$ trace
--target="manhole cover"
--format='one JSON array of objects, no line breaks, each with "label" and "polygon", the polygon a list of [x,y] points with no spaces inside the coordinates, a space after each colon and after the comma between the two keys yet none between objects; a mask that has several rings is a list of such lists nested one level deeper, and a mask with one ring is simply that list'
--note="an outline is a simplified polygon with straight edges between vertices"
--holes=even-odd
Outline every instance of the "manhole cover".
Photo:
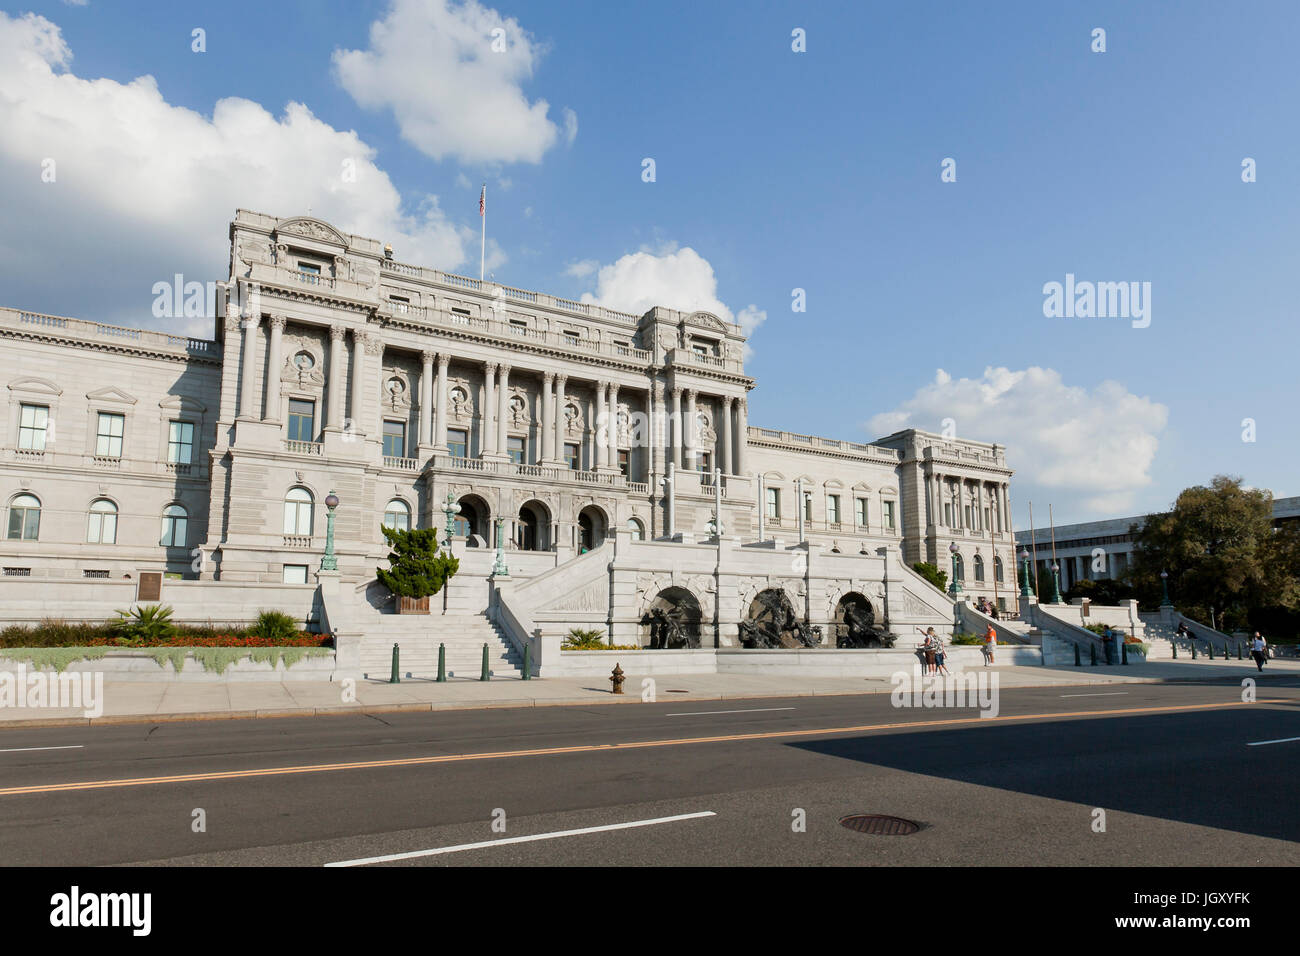
[{"label": "manhole cover", "polygon": [[856,832],[875,835],[910,835],[921,829],[921,824],[894,816],[859,814],[842,817],[839,824]]}]

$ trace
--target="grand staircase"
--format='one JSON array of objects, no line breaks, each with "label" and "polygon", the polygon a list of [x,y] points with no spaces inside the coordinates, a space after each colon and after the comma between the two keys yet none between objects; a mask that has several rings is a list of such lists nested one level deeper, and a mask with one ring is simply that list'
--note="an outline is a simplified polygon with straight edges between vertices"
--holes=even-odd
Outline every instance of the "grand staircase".
[{"label": "grand staircase", "polygon": [[367,629],[360,648],[360,671],[370,679],[387,680],[391,673],[393,644],[399,645],[399,675],[403,677],[434,679],[437,675],[439,643],[445,644],[448,677],[479,679],[482,670],[483,648],[487,644],[489,668],[494,679],[522,677],[522,657],[513,645],[485,615],[449,612],[446,616],[436,612],[429,615],[375,615],[375,624]]}]

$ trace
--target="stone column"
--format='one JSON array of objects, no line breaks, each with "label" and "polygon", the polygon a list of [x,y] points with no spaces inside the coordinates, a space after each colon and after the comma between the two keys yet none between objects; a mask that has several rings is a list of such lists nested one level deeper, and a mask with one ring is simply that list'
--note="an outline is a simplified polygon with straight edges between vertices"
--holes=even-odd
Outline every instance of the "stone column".
[{"label": "stone column", "polygon": [[[608,468],[608,451],[610,443],[608,437],[609,424],[606,420],[608,415],[607,404],[607,383],[602,381],[597,383],[593,411],[594,449],[595,465],[597,470]],[[602,427],[606,430],[606,440],[602,443],[600,434]]]},{"label": "stone column", "polygon": [[686,389],[686,410],[684,414],[683,430],[685,467],[693,471],[698,470],[698,434],[696,404],[697,393],[695,389]]},{"label": "stone column", "polygon": [[384,344],[379,335],[374,334],[369,337],[366,348],[367,354],[375,356],[375,362],[376,378],[373,393],[377,402],[377,419],[372,423],[378,440],[382,445],[383,425],[383,405],[385,396],[383,359],[384,353]]},{"label": "stone column", "polygon": [[547,371],[543,376],[542,407],[542,418],[541,427],[538,437],[539,448],[538,452],[540,463],[549,464],[555,460],[555,404],[553,390],[555,374]]},{"label": "stone column", "polygon": [[497,420],[497,439],[496,452],[502,456],[508,456],[509,399],[510,395],[508,384],[511,366],[503,363],[500,367],[500,374],[497,386],[498,391]]},{"label": "stone column", "polygon": [[671,444],[672,448],[670,459],[677,469],[682,468],[682,405],[681,400],[682,388],[674,385],[671,389],[672,405],[672,412],[670,424],[671,430]]},{"label": "stone column", "polygon": [[343,418],[343,399],[346,381],[343,371],[343,358],[345,327],[338,325],[332,325],[329,330],[330,340],[330,352],[327,373],[327,388],[326,427],[332,429],[341,429]]},{"label": "stone column", "polygon": [[722,414],[721,460],[720,467],[723,474],[733,474],[732,450],[733,446],[732,420],[733,410],[733,397],[724,395],[722,405],[723,409]]},{"label": "stone column", "polygon": [[424,349],[421,353],[422,362],[420,383],[418,442],[421,447],[428,446],[431,442],[431,434],[433,395],[433,363],[437,353]]},{"label": "stone column", "polygon": [[494,416],[493,411],[495,407],[495,379],[497,364],[486,361],[485,366],[483,399],[480,411],[481,422],[480,445],[480,458],[495,453],[494,443],[495,439]]},{"label": "stone column", "polygon": [[364,389],[366,340],[367,334],[360,329],[352,329],[353,343],[351,361],[351,432],[356,435],[364,435],[363,423],[364,407]]},{"label": "stone column", "polygon": [[[566,422],[565,409],[567,402],[565,394],[567,382],[567,375],[557,373],[556,380],[555,409],[555,432],[554,436],[555,452],[555,457],[560,464],[565,463],[565,448]],[[554,515],[552,521],[556,520]]]},{"label": "stone column", "polygon": [[240,413],[238,417],[242,419],[257,419],[254,383],[256,364],[257,343],[260,314],[242,318],[243,340],[243,351],[241,365]]},{"label": "stone column", "polygon": [[747,456],[747,398],[743,397],[737,400],[736,406],[737,424],[735,469],[737,474],[748,475]]},{"label": "stone column", "polygon": [[435,409],[436,418],[435,441],[438,448],[444,452],[447,448],[447,429],[449,393],[447,378],[450,356],[446,354],[440,354],[438,360],[437,387],[437,395]]},{"label": "stone column", "polygon": [[618,383],[611,383],[608,388],[608,424],[607,428],[608,438],[608,464],[611,470],[619,471],[618,457],[619,445],[618,422],[618,395],[620,387]]},{"label": "stone column", "polygon": [[269,319],[271,332],[268,353],[268,359],[264,392],[264,406],[262,421],[280,423],[279,390],[282,341],[282,335],[286,322],[286,317],[281,314],[272,314]]},{"label": "stone column", "polygon": [[[663,472],[663,453],[666,449],[664,441],[665,437],[664,432],[663,385],[659,382],[654,382],[649,393],[650,409],[650,418],[646,436],[648,448],[647,466],[648,470],[646,481],[653,482],[653,476]],[[652,486],[652,494],[656,493]]]}]

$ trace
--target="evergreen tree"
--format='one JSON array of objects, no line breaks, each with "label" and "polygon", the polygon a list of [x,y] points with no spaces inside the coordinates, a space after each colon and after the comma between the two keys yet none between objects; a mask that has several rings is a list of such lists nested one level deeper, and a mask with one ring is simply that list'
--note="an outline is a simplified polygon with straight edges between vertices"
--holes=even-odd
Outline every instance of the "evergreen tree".
[{"label": "evergreen tree", "polygon": [[410,598],[422,598],[436,594],[459,569],[459,560],[450,554],[439,551],[438,530],[433,528],[402,530],[383,527],[382,531],[392,550],[388,553],[389,569],[376,568],[377,579],[394,594]]}]

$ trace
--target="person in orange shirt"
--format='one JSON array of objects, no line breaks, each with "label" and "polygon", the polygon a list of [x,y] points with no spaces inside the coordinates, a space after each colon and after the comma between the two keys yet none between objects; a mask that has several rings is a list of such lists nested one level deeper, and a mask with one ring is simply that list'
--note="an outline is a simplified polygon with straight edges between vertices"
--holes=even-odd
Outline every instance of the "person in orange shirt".
[{"label": "person in orange shirt", "polygon": [[991,624],[987,628],[985,636],[985,654],[986,658],[985,667],[994,663],[994,652],[997,645],[997,639],[995,630]]}]

